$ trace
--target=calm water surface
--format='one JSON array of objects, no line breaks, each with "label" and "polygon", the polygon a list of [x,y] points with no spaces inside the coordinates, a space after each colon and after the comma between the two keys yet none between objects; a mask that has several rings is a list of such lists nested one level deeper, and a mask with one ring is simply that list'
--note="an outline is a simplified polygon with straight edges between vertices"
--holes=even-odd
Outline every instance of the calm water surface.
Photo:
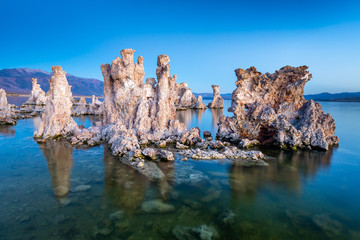
[{"label": "calm water surface", "polygon": [[[49,142],[42,144],[35,143],[32,136],[40,121],[40,118],[20,120],[15,127],[0,127],[0,239],[176,239],[173,233],[175,226],[198,227],[204,224],[215,229],[221,239],[360,239],[360,193],[359,189],[360,163],[359,145],[360,129],[360,103],[322,103],[324,110],[332,114],[336,121],[338,135],[341,141],[339,147],[326,152],[318,151],[297,151],[297,152],[263,149],[265,153],[276,158],[270,162],[270,167],[252,168],[237,167],[226,161],[180,161],[180,156],[173,162],[158,162],[159,166],[167,176],[167,181],[153,183],[112,156],[105,145],[92,148],[76,148],[60,142]],[[222,114],[229,115],[226,110],[231,101],[225,101],[226,105],[225,111],[195,111],[191,110],[178,112],[176,117],[190,127],[199,126],[202,131],[208,130],[215,134],[218,117]],[[152,200],[158,200],[175,207],[166,212],[148,213],[142,210],[142,204]],[[80,124],[90,126],[95,119],[85,117],[75,119]],[[63,188],[69,188],[70,192],[66,196],[56,197]],[[182,239],[189,239],[185,235]]]}]

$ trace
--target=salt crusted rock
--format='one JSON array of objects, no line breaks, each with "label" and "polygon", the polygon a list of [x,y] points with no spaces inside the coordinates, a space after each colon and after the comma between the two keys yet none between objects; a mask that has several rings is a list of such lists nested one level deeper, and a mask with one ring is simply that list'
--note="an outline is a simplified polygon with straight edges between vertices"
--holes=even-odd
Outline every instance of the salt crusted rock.
[{"label": "salt crusted rock", "polygon": [[50,88],[46,95],[46,106],[45,111],[42,116],[42,121],[40,125],[39,130],[34,133],[34,137],[41,138],[45,138],[69,135],[73,133],[78,131],[78,127],[71,115],[72,104],[71,99],[72,96],[71,89],[66,78],[66,72],[62,70],[61,66],[52,66],[53,75],[49,81]]},{"label": "salt crusted rock", "polygon": [[213,91],[213,100],[208,105],[209,108],[214,109],[220,109],[224,108],[224,99],[220,96],[219,87],[218,85],[212,85]]},{"label": "salt crusted rock", "polygon": [[31,94],[29,98],[25,103],[24,105],[45,105],[46,101],[46,97],[45,93],[41,88],[40,84],[37,83],[37,79],[36,78],[32,78],[32,89]]},{"label": "salt crusted rock", "polygon": [[76,116],[83,115],[88,115],[89,113],[89,105],[86,101],[85,97],[81,97],[79,101],[78,101],[76,105],[77,107],[73,110],[72,115]]},{"label": "salt crusted rock", "polygon": [[16,124],[16,120],[14,119],[15,115],[15,114],[12,110],[10,104],[8,104],[5,90],[1,89],[0,90],[0,125],[14,125]]},{"label": "salt crusted rock", "polygon": [[155,142],[170,136],[179,136],[186,131],[185,125],[175,120],[176,109],[175,104],[175,91],[176,75],[171,77],[170,72],[169,57],[165,55],[158,55],[156,75],[157,75],[157,85],[154,78],[148,78],[144,84],[143,79],[145,74],[143,66],[143,57],[139,57],[137,63],[134,63],[133,58],[134,49],[124,49],[121,52],[122,59],[118,57],[110,64],[101,65],[104,81],[103,124],[111,124],[103,130],[102,134],[104,139],[110,143],[114,154],[122,155],[129,152],[133,152],[140,147],[139,141],[145,141],[149,140]]},{"label": "salt crusted rock", "polygon": [[199,95],[197,98],[196,103],[194,108],[197,109],[204,109],[208,108],[206,106],[202,101],[202,96]]},{"label": "salt crusted rock", "polygon": [[175,86],[176,95],[175,96],[175,103],[176,109],[180,110],[192,108],[195,108],[197,101],[196,97],[195,97],[190,88],[188,88],[188,84],[186,83],[182,83],[180,84],[176,83]]},{"label": "salt crusted rock", "polygon": [[335,124],[334,120],[330,114],[325,114],[320,105],[312,100],[306,101],[303,96],[305,83],[309,81],[312,76],[307,70],[307,66],[296,67],[286,66],[272,74],[269,73],[263,74],[252,67],[246,70],[240,69],[235,70],[237,78],[236,85],[237,87],[232,95],[232,103],[229,111],[235,114],[231,118],[222,116],[219,121],[218,138],[234,142],[239,142],[245,138],[251,140],[257,140],[262,144],[268,144],[277,145],[283,147],[318,148],[327,150],[330,146],[338,143],[339,139],[335,135]]},{"label": "salt crusted rock", "polygon": [[100,101],[93,95],[92,97],[92,101],[89,108],[89,114],[96,115],[102,115],[103,113],[103,103]]}]

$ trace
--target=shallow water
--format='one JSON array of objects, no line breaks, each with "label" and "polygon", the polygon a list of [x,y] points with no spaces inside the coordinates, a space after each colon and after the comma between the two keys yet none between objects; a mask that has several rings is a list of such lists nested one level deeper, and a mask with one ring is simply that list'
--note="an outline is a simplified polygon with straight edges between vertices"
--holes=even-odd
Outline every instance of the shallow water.
[{"label": "shallow water", "polygon": [[[157,183],[153,183],[112,156],[105,145],[92,148],[76,148],[60,142],[48,142],[40,145],[32,140],[32,135],[39,123],[40,118],[21,120],[13,127],[0,127],[0,239],[176,239],[174,233],[187,239],[177,226],[198,227],[204,224],[215,229],[221,239],[360,239],[360,191],[358,191],[360,171],[360,155],[358,151],[360,103],[322,103],[324,109],[335,117],[337,128],[337,134],[341,140],[339,147],[326,152],[320,151],[282,151],[274,149],[262,149],[265,153],[276,158],[270,162],[270,167],[248,168],[233,166],[228,161],[192,161],[182,162],[179,155],[175,162],[158,162],[159,167],[166,173],[167,181]],[[220,111],[215,112],[208,109],[204,111],[186,111],[178,112],[177,117],[189,127],[199,126],[202,131],[209,130],[215,134],[217,120]],[[155,202],[147,202],[155,199],[159,200],[171,206],[165,206],[162,213],[157,212],[147,213],[141,208],[144,202],[148,205]],[[89,127],[95,119],[85,117],[76,119],[77,123]],[[231,102],[225,100],[224,114],[228,114],[226,110]],[[63,195],[66,188],[70,188],[70,193]]]}]

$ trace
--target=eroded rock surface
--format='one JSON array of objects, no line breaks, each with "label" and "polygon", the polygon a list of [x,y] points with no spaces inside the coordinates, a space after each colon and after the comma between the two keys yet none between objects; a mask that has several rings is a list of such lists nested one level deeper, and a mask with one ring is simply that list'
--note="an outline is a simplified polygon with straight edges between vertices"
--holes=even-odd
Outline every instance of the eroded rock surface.
[{"label": "eroded rock surface", "polygon": [[212,85],[213,91],[213,98],[212,102],[209,103],[208,106],[211,109],[220,109],[224,108],[224,99],[221,97],[219,89],[221,87],[217,85]]},{"label": "eroded rock surface", "polygon": [[45,93],[41,88],[40,84],[37,83],[37,79],[36,78],[32,78],[32,89],[31,94],[29,98],[25,103],[25,105],[45,105],[46,103],[46,97]]},{"label": "eroded rock surface", "polygon": [[312,100],[306,101],[303,96],[304,86],[312,76],[307,70],[307,66],[296,67],[286,66],[272,74],[269,73],[263,74],[252,67],[246,70],[242,69],[236,69],[235,72],[237,77],[236,88],[232,95],[232,103],[229,111],[234,113],[234,117],[221,117],[218,124],[219,126],[217,137],[221,139],[225,139],[232,142],[239,142],[243,139],[253,140],[257,140],[262,144],[277,145],[281,147],[319,148],[328,150],[329,146],[339,143],[339,139],[335,135],[335,122],[330,114],[325,114],[320,105]]},{"label": "eroded rock surface", "polygon": [[206,106],[202,101],[202,99],[203,101],[202,96],[199,95],[196,100],[196,103],[194,108],[197,109],[204,109],[208,108]]},{"label": "eroded rock surface", "polygon": [[50,86],[49,90],[46,95],[46,106],[45,111],[42,116],[42,121],[40,125],[39,130],[35,132],[34,137],[41,138],[46,138],[69,135],[74,133],[78,131],[78,127],[71,115],[72,104],[71,99],[72,96],[71,89],[66,78],[66,72],[62,70],[61,66],[52,66],[53,75],[49,81]]},{"label": "eroded rock surface", "polygon": [[118,57],[110,64],[101,65],[102,72],[104,77],[104,93],[103,114],[104,112],[103,124],[110,125],[104,129],[103,134],[104,139],[111,144],[111,148],[116,155],[122,155],[140,148],[140,141],[149,141],[156,142],[171,136],[179,136],[186,131],[186,126],[175,119],[176,110],[175,103],[175,94],[176,75],[172,76],[170,74],[169,56],[159,54],[157,64],[158,66],[156,71],[157,83],[154,78],[148,78],[144,84],[143,80],[145,74],[143,66],[143,57],[139,57],[137,63],[134,63],[133,58],[134,50],[130,49],[124,49],[121,52],[122,59]]},{"label": "eroded rock surface", "polygon": [[1,89],[0,90],[0,125],[14,125],[16,124],[16,120],[14,119],[15,115],[11,108],[10,104],[8,104],[7,98],[5,90]]},{"label": "eroded rock surface", "polygon": [[175,103],[176,109],[181,110],[192,108],[195,108],[197,103],[197,99],[196,98],[192,92],[190,88],[188,88],[188,84],[186,83],[182,83],[180,84],[176,83],[175,86],[176,95],[175,96]]}]

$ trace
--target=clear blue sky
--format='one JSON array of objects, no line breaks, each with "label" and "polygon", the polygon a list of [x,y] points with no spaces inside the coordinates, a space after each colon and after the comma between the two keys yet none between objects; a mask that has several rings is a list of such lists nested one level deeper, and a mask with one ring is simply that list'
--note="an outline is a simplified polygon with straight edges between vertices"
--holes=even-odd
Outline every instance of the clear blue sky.
[{"label": "clear blue sky", "polygon": [[119,53],[121,49],[132,48],[136,50],[135,57],[140,55],[144,56],[146,77],[155,77],[157,54],[167,54],[171,58],[171,74],[178,74],[178,82],[187,82],[194,92],[211,92],[210,84],[219,84],[221,93],[229,93],[234,90],[236,77],[233,69],[254,66],[261,72],[272,72],[286,65],[298,66],[307,64],[314,78],[306,85],[306,93],[353,91],[360,91],[360,1],[318,1],[314,0],[260,1],[129,1],[12,1],[0,0],[0,69],[24,67],[41,69],[51,71],[51,65],[61,65],[68,73],[79,76],[102,79],[100,63],[110,63]]}]

